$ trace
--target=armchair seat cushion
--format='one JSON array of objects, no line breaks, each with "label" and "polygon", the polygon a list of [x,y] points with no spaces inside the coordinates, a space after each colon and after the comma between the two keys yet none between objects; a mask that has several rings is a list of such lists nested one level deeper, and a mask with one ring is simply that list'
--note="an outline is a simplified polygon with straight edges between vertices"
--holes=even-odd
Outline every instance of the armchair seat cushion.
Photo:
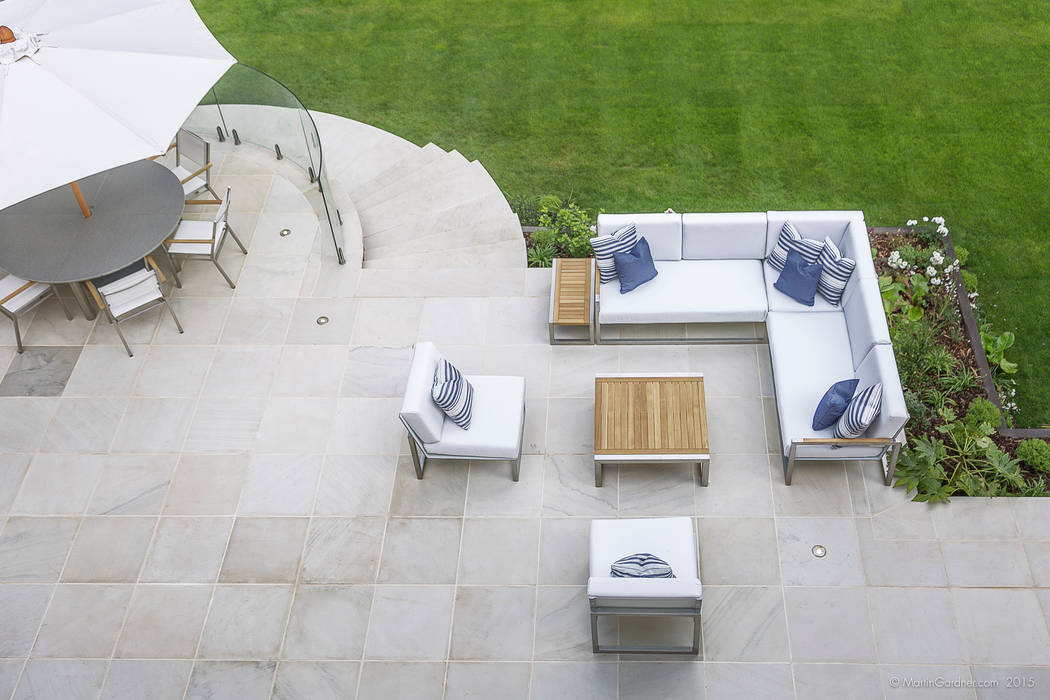
[{"label": "armchair seat cushion", "polygon": [[658,277],[626,294],[621,294],[617,283],[602,284],[600,290],[599,323],[606,324],[738,322],[760,322],[765,319],[768,306],[761,260],[705,260],[655,261]]},{"label": "armchair seat cushion", "polygon": [[524,377],[508,376],[477,376],[469,375],[465,378],[474,388],[472,418],[469,431],[462,429],[446,417],[438,441],[425,443],[428,452],[443,455],[515,460],[520,454],[524,416],[525,382]]},{"label": "armchair seat cushion", "polygon": [[[699,574],[697,546],[691,519],[687,517],[670,518],[591,520],[590,539],[588,596],[634,599],[661,598],[700,598],[702,592]],[[648,552],[668,562],[677,578],[669,579],[647,579],[613,578],[610,574],[611,564],[630,552]]]}]

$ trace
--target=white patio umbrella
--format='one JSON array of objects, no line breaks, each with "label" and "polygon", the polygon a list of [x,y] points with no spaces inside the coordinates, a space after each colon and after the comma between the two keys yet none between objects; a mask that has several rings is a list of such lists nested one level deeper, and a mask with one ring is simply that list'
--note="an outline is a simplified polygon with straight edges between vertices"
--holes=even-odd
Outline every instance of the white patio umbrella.
[{"label": "white patio umbrella", "polygon": [[86,217],[89,213],[75,184],[77,179],[166,151],[179,127],[205,94],[236,60],[211,35],[188,0],[5,0],[0,3],[0,24],[11,29],[0,33],[0,95],[0,209],[67,183],[72,185]]}]

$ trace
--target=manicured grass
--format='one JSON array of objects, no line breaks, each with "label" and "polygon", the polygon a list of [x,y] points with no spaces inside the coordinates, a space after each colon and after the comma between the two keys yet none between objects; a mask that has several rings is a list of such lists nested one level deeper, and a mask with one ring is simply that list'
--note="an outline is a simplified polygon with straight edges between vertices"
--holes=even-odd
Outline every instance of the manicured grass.
[{"label": "manicured grass", "polygon": [[1023,425],[1050,424],[1050,281],[1045,274],[1050,223],[1050,85],[1045,70],[1050,61],[1050,9],[1045,2],[843,0],[696,2],[621,0],[344,1],[194,0],[213,33],[240,59],[284,81],[310,108],[351,116],[423,144],[430,141],[481,160],[505,192],[573,194],[584,207],[609,211],[678,210],[682,211],[832,208],[863,209],[871,225],[894,225],[924,214],[945,216],[957,242],[971,250],[970,269],[980,275],[982,302],[998,328],[1016,330]]}]

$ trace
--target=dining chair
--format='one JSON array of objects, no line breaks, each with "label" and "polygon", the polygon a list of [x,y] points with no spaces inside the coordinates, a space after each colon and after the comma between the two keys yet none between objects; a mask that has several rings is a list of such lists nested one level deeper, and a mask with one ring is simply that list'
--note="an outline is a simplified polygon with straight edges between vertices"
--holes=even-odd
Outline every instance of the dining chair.
[{"label": "dining chair", "polygon": [[[182,220],[171,237],[165,241],[168,254],[177,262],[181,270],[181,260],[194,259],[210,260],[216,267],[232,289],[236,285],[218,261],[219,255],[225,242],[227,233],[231,236],[243,253],[247,255],[247,250],[227,221],[230,203],[230,188],[227,187],[225,195],[217,212],[211,221]],[[182,286],[176,270],[176,284]]]},{"label": "dining chair", "polygon": [[13,322],[18,353],[24,352],[18,318],[52,296],[58,299],[68,320],[72,320],[72,314],[54,285],[30,281],[9,274],[0,280],[0,311]]},{"label": "dining chair", "polygon": [[180,322],[159,285],[166,279],[151,256],[146,256],[143,260],[137,261],[113,273],[85,282],[100,310],[104,312],[116,331],[130,357],[134,355],[118,324],[163,304],[173,319],[180,334],[184,332]]},{"label": "dining chair", "polygon": [[[212,165],[210,157],[210,143],[197,135],[185,129],[181,129],[177,132],[174,144],[175,154],[175,163],[173,171],[182,182],[187,204],[220,204],[219,196],[211,186],[210,177]],[[213,199],[189,199],[203,190],[210,192]]]}]

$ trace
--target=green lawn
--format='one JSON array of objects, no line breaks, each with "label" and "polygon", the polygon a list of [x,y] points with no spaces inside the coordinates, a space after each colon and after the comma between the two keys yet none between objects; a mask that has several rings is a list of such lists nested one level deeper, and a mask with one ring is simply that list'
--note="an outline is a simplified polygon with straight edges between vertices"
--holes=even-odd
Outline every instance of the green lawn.
[{"label": "green lawn", "polygon": [[1048,2],[842,0],[689,2],[622,0],[345,1],[194,0],[213,33],[240,59],[284,81],[311,108],[354,117],[422,144],[431,141],[481,161],[507,193],[572,193],[584,207],[614,211],[675,209],[679,211],[853,208],[865,210],[869,224],[889,225],[926,214],[945,216],[958,242],[971,250],[970,268],[981,277],[982,302],[998,327],[1016,330],[1023,425],[1050,424],[1050,279],[1045,273],[1050,238],[1044,228],[1050,219],[1050,35]]}]

